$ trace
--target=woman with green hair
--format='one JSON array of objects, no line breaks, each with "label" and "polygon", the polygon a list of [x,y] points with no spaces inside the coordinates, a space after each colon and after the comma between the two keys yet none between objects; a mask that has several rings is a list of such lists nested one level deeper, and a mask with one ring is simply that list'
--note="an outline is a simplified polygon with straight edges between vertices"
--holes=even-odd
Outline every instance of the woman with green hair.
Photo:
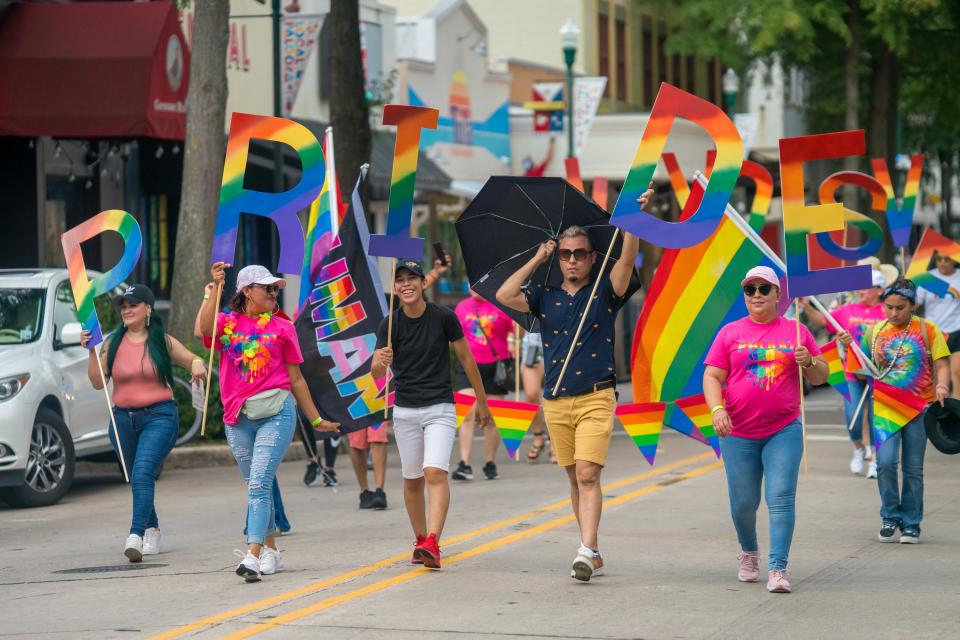
[{"label": "woman with green hair", "polygon": [[[116,451],[120,445],[127,465],[133,500],[132,519],[123,554],[132,562],[141,562],[143,555],[160,553],[161,537],[158,518],[154,506],[155,482],[165,459],[175,445],[179,430],[178,408],[173,398],[173,363],[189,370],[194,380],[206,379],[204,363],[173,337],[166,334],[161,318],[153,318],[155,297],[145,285],[136,284],[128,287],[116,300],[123,323],[107,337],[100,358],[106,378],[113,381],[113,412],[120,440],[119,446],[112,429],[109,436]],[[89,349],[88,377],[94,389],[102,389],[104,385],[96,360],[95,349]],[[80,343],[86,348],[90,338],[89,332],[83,331]]]}]

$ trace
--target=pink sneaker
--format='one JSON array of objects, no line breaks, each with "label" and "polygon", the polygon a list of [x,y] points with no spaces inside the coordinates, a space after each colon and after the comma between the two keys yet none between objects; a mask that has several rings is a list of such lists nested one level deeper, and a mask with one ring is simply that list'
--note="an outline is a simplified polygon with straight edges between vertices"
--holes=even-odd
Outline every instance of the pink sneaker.
[{"label": "pink sneaker", "polygon": [[787,576],[788,576],[788,572],[785,570],[770,570],[768,573],[768,577],[767,588],[770,593],[791,593],[791,586]]},{"label": "pink sneaker", "polygon": [[742,582],[757,582],[759,575],[758,551],[749,551],[738,554],[739,565],[738,574],[738,580]]}]

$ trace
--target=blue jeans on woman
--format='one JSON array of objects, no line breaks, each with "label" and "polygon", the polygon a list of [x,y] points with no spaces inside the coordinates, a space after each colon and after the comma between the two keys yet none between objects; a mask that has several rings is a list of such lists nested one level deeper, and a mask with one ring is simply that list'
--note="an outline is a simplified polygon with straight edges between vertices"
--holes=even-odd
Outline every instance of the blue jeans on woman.
[{"label": "blue jeans on woman", "polygon": [[227,438],[244,479],[248,484],[247,544],[263,544],[265,538],[276,531],[273,491],[276,471],[292,439],[296,423],[294,402],[289,396],[278,414],[258,420],[251,420],[241,413],[236,424],[226,428]]},{"label": "blue jeans on woman", "polygon": [[[891,523],[900,527],[901,531],[909,530],[919,532],[923,509],[923,465],[927,439],[924,423],[924,412],[921,413],[904,427],[893,434],[877,450],[878,487],[881,499],[880,515],[884,523]],[[901,494],[897,469],[902,453],[903,475],[902,492]]]},{"label": "blue jeans on woman", "polygon": [[[281,533],[288,531],[293,528],[286,516],[278,481],[275,477],[273,485],[272,495],[274,510],[274,515],[276,530]],[[246,517],[245,526],[243,534],[247,536],[249,525],[249,508]],[[267,535],[273,535],[275,531],[269,531]]]},{"label": "blue jeans on woman", "polygon": [[[863,381],[847,379],[847,386],[851,401],[844,400],[844,412],[847,428],[853,423],[853,427],[849,431],[849,436],[852,442],[860,442],[863,438],[863,419],[865,415],[868,425],[873,423],[873,405],[872,398],[873,394],[872,387],[868,387]],[[853,419],[855,411],[865,391],[868,395],[861,406],[855,423]]]},{"label": "blue jeans on woman", "polygon": [[768,563],[768,570],[786,570],[795,522],[795,503],[798,475],[803,449],[802,428],[799,420],[795,420],[767,438],[757,439],[729,436],[719,439],[727,477],[731,514],[742,551],[757,551],[756,513],[760,503],[761,485],[765,491],[765,500],[769,513],[770,547]]},{"label": "blue jeans on woman", "polygon": [[[113,411],[130,482],[133,499],[132,519],[129,533],[143,536],[146,529],[159,527],[154,501],[156,479],[160,472],[164,461],[174,446],[179,432],[179,416],[177,404],[170,400],[139,408],[126,408],[114,407]],[[117,448],[116,437],[111,427],[108,435],[116,452]]]}]

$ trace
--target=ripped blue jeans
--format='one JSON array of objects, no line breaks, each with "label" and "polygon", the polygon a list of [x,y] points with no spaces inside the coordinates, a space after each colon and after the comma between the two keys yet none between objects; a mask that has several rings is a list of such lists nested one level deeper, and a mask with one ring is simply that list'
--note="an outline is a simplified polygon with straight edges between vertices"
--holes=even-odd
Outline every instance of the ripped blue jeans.
[{"label": "ripped blue jeans", "polygon": [[288,397],[280,412],[272,417],[252,421],[241,413],[236,424],[226,428],[227,439],[244,479],[248,484],[247,544],[263,544],[266,536],[276,533],[275,514],[272,495],[276,472],[292,439],[296,425],[295,408],[292,397]]}]

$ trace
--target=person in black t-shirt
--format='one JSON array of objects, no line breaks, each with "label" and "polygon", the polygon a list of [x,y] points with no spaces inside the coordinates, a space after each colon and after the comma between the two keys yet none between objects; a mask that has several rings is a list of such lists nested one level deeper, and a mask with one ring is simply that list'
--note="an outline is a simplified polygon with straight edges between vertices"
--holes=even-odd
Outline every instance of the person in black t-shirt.
[{"label": "person in black t-shirt", "polygon": [[[449,350],[452,346],[476,395],[477,417],[484,427],[492,424],[482,381],[476,364],[467,345],[460,324],[453,311],[426,301],[423,296],[424,272],[416,261],[404,260],[397,265],[394,287],[400,306],[393,314],[391,334],[388,347],[388,317],[382,321],[377,333],[377,348],[373,356],[372,373],[377,378],[385,376],[388,366],[392,368],[395,391],[393,427],[401,462],[404,485],[404,500],[416,540],[412,562],[432,568],[440,568],[440,550],[438,542],[448,510],[450,497],[448,479],[449,463],[456,432],[456,414],[450,373]],[[429,495],[429,511],[425,514],[424,485]]]}]

